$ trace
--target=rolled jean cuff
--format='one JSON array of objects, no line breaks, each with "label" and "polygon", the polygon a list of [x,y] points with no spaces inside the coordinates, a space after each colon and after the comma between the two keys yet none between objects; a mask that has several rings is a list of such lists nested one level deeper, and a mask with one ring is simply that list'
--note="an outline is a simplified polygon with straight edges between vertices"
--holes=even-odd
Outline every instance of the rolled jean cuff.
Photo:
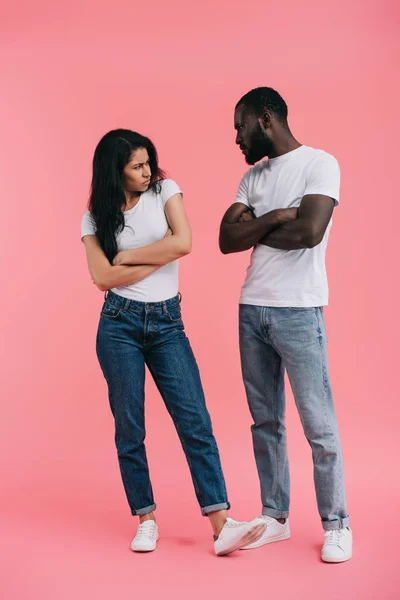
[{"label": "rolled jean cuff", "polygon": [[342,529],[346,528],[350,526],[350,517],[348,516],[346,517],[341,519],[325,521],[322,521],[323,530],[328,531]]},{"label": "rolled jean cuff", "polygon": [[282,511],[263,506],[262,511],[262,515],[268,516],[272,517],[276,519],[284,518],[285,519],[289,517],[289,511]]},{"label": "rolled jean cuff", "polygon": [[144,515],[148,514],[152,512],[156,509],[156,504],[154,504],[147,507],[135,510],[132,509],[132,515],[136,516]]},{"label": "rolled jean cuff", "polygon": [[204,507],[201,507],[201,512],[203,516],[207,516],[210,513],[223,510],[229,510],[230,506],[229,502],[225,502],[223,503],[217,504]]}]

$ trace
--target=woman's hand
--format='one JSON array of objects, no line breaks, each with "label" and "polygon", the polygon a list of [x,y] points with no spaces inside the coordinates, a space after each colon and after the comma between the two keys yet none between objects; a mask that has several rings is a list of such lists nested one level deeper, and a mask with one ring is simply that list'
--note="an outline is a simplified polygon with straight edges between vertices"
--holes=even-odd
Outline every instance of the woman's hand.
[{"label": "woman's hand", "polygon": [[123,265],[125,260],[126,260],[126,255],[127,251],[121,251],[114,257],[113,262],[113,266],[118,266]]},{"label": "woman's hand", "polygon": [[[129,261],[129,251],[120,251],[115,257],[113,260],[113,266],[120,266],[126,264],[126,265],[130,264]],[[164,236],[164,238],[171,236],[173,232],[172,232],[171,228],[168,228],[166,233]]]}]

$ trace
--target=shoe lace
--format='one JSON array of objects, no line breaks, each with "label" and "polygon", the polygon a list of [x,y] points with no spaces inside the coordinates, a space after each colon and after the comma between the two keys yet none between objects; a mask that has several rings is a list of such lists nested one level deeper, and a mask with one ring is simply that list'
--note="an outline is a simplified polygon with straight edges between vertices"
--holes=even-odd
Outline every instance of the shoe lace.
[{"label": "shoe lace", "polygon": [[227,519],[227,524],[231,527],[240,527],[246,524],[246,522],[245,521],[241,522],[242,521],[236,521],[230,518]]},{"label": "shoe lace", "polygon": [[343,536],[343,530],[337,529],[336,530],[332,530],[328,532],[327,531],[325,544],[327,545],[336,546],[340,545],[341,540]]},{"label": "shoe lace", "polygon": [[154,521],[146,521],[141,524],[138,527],[136,535],[136,539],[140,539],[144,537],[154,537],[156,530],[156,525]]}]

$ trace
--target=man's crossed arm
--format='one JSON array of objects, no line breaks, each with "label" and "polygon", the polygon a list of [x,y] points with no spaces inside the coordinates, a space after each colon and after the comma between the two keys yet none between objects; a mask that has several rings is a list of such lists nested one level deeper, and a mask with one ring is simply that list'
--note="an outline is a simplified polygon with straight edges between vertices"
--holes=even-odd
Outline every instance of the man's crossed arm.
[{"label": "man's crossed arm", "polygon": [[331,218],[335,204],[333,199],[326,195],[304,195],[299,208],[276,209],[256,218],[247,206],[241,203],[235,203],[227,210],[221,222],[219,242],[221,252],[225,254],[247,250],[258,244],[284,250],[294,250],[314,247],[319,244],[322,240]]}]

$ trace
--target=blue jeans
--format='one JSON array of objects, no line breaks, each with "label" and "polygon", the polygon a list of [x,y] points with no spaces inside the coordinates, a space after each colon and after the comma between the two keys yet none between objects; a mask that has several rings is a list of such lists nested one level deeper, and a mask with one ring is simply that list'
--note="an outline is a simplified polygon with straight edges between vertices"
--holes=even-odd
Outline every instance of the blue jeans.
[{"label": "blue jeans", "polygon": [[143,515],[152,512],[156,507],[153,496],[144,442],[145,438],[144,403],[145,364],[149,370],[172,418],[188,462],[197,498],[204,516],[215,511],[229,508],[219,454],[206,405],[198,368],[181,318],[180,301],[178,296],[163,302],[145,303],[130,300],[109,292],[102,309],[97,337],[97,353],[100,365],[108,385],[110,406],[115,420],[115,440],[122,479],[132,515]]},{"label": "blue jeans", "polygon": [[324,530],[340,529],[349,525],[346,501],[341,446],[328,372],[326,333],[322,308],[275,308],[241,304],[239,310],[239,326],[242,373],[249,406],[254,423],[252,427],[254,451],[261,487],[263,514],[276,518],[285,518],[289,516],[290,485],[285,422],[285,405],[284,374],[286,369],[305,434],[311,447],[314,466],[314,479],[319,512]]}]

